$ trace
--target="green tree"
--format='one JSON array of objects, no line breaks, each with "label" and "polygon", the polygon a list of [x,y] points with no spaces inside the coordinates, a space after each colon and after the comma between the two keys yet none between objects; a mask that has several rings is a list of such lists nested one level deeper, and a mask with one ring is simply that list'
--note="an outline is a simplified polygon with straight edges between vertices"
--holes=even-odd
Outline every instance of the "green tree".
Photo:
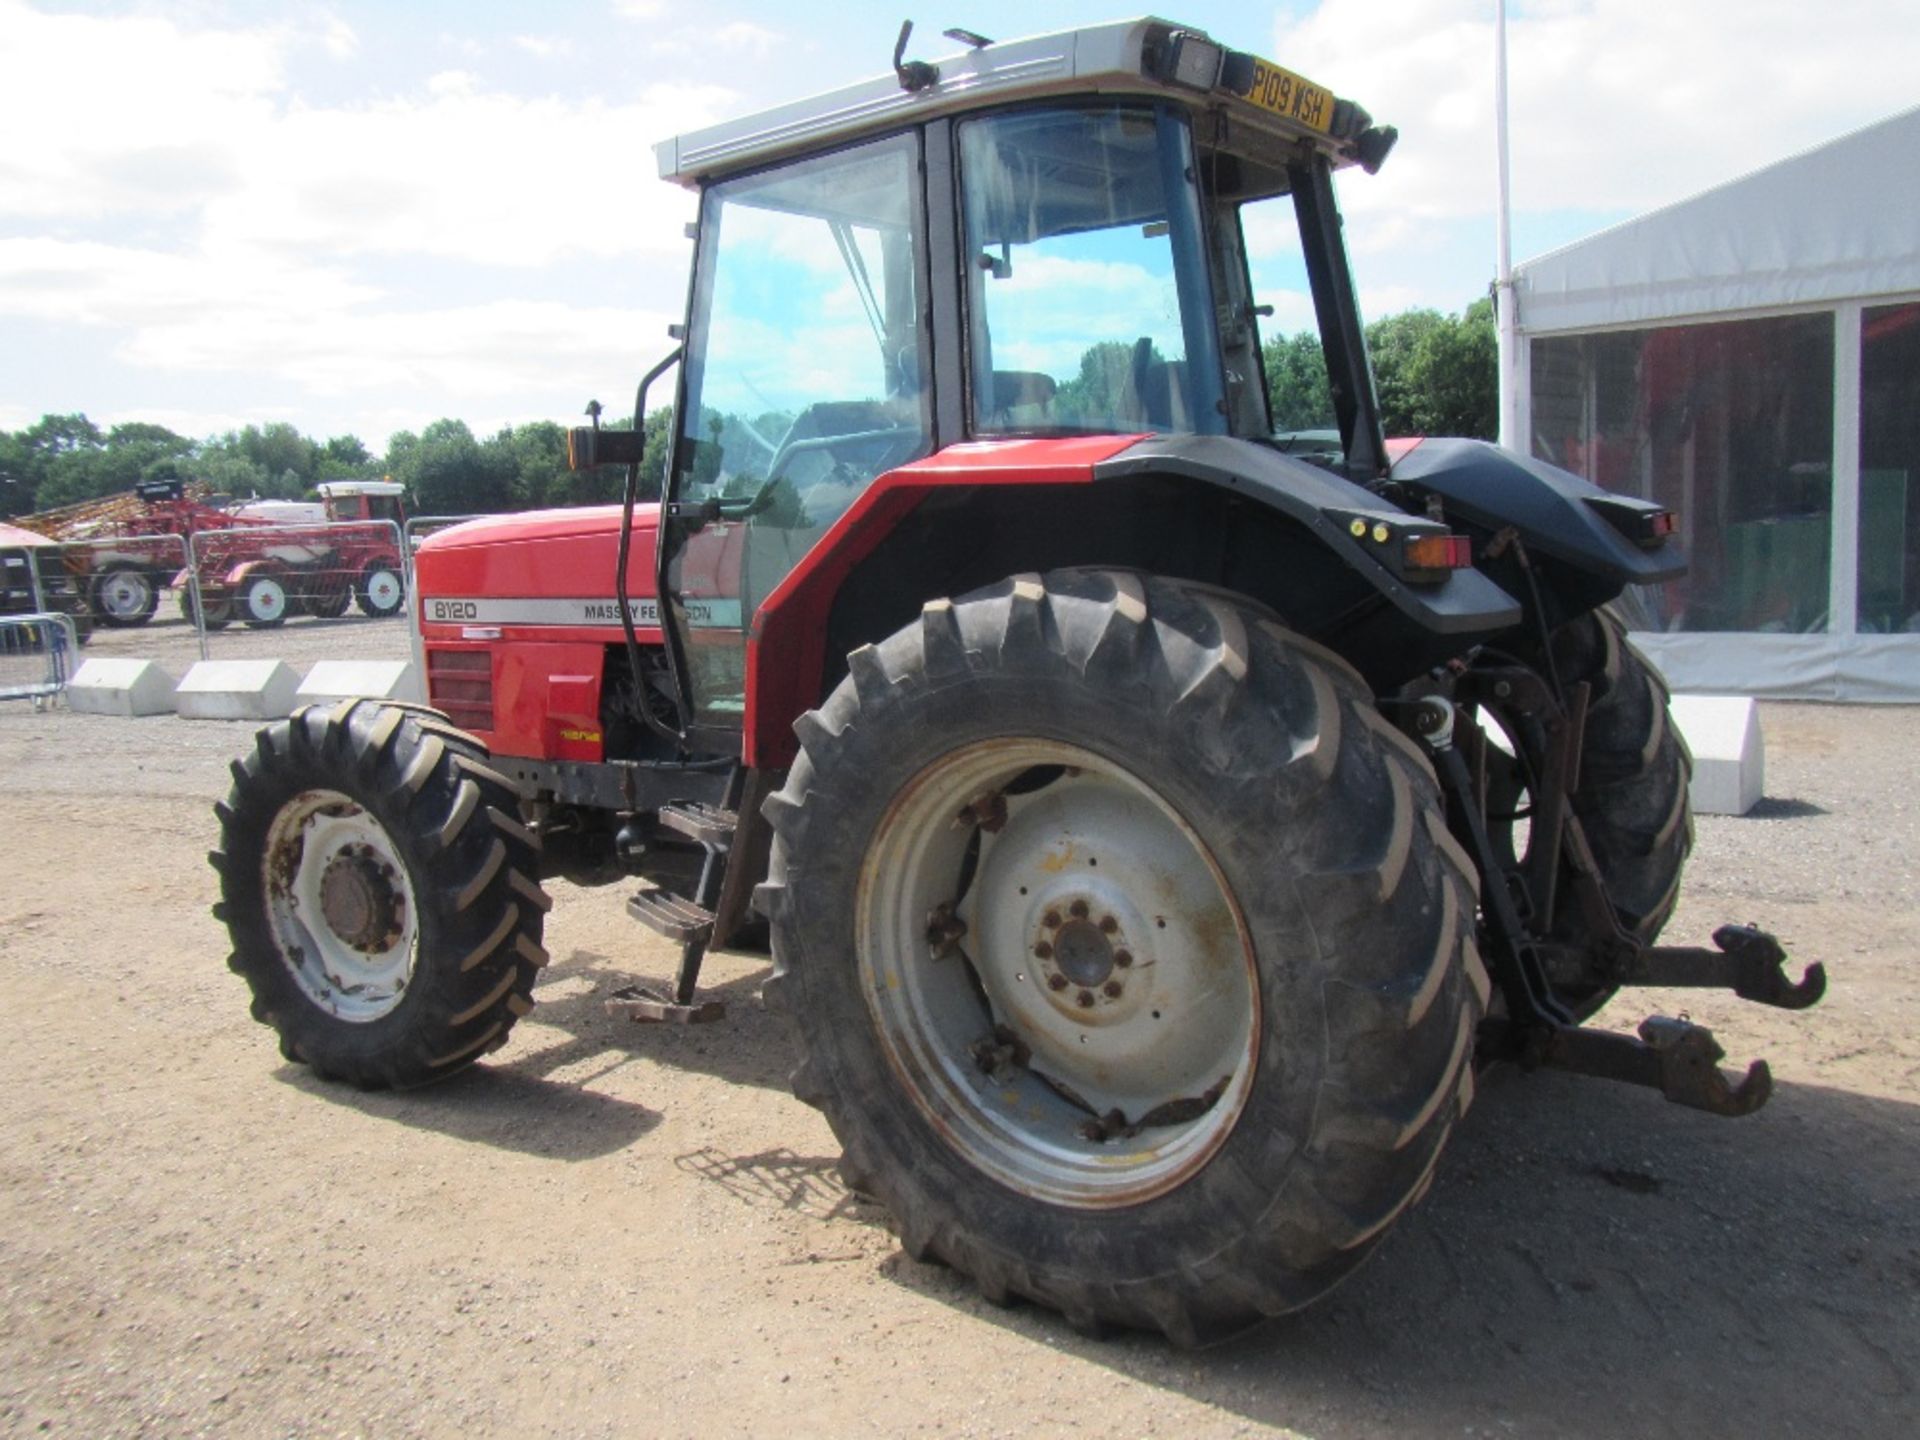
[{"label": "green tree", "polygon": [[1323,352],[1317,335],[1308,330],[1289,336],[1277,336],[1264,344],[1262,352],[1273,428],[1276,433],[1333,428],[1336,423]]},{"label": "green tree", "polygon": [[[1497,347],[1491,303],[1481,299],[1457,317],[1426,308],[1405,311],[1371,322],[1365,332],[1383,426],[1389,436],[1444,435],[1491,439],[1497,435]],[[1268,341],[1262,349],[1275,431],[1330,427],[1335,423],[1321,347],[1316,333],[1306,331]]]},{"label": "green tree", "polygon": [[316,456],[316,475],[317,479],[340,478],[368,478],[373,469],[373,457],[363,442],[356,435],[346,434],[332,437],[319,447]]},{"label": "green tree", "polygon": [[511,450],[498,444],[480,445],[463,420],[441,419],[424,428],[415,444],[407,447],[391,473],[409,488],[417,513],[428,515],[499,512],[516,508],[515,485],[517,474]]}]

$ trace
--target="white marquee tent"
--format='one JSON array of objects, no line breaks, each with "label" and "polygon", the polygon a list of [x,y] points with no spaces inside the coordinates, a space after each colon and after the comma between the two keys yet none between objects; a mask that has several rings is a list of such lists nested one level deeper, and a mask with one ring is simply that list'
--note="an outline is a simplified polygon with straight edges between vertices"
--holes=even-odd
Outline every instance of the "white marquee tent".
[{"label": "white marquee tent", "polygon": [[1657,499],[1677,512],[1693,569],[1686,580],[1631,596],[1644,647],[1678,688],[1818,699],[1920,701],[1920,108],[1516,267],[1516,417],[1534,452],[1616,489]]}]

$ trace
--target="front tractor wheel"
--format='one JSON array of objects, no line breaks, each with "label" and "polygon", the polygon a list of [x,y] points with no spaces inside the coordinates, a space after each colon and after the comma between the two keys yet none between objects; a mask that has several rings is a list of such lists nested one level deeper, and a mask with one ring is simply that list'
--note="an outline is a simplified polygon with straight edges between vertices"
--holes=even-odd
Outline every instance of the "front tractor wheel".
[{"label": "front tractor wheel", "polygon": [[357,603],[364,614],[374,618],[386,618],[399,612],[405,600],[405,582],[398,568],[384,562],[375,562],[365,569],[356,588]]},{"label": "front tractor wheel", "polygon": [[504,1042],[513,1023],[530,1009],[533,978],[547,959],[539,943],[548,900],[538,884],[536,838],[517,821],[518,797],[477,742],[424,710],[349,700],[330,710],[312,706],[259,733],[254,753],[233,765],[234,786],[220,807],[221,847],[209,857],[223,879],[219,907],[234,943],[230,965],[252,987],[254,1017],[279,1032],[282,1053],[323,1075],[365,1087],[412,1086],[448,1076]]},{"label": "front tractor wheel", "polygon": [[1423,1187],[1471,1090],[1473,1037],[1487,990],[1473,940],[1473,872],[1449,836],[1425,758],[1379,717],[1357,674],[1255,610],[1178,583],[1104,572],[1056,572],[929,604],[916,624],[850,657],[850,677],[798,728],[804,750],[767,810],[777,835],[766,889],[777,966],[767,1000],[790,1015],[800,1054],[795,1090],[823,1108],[846,1149],[846,1176],[889,1206],[908,1252],[967,1272],[991,1300],[1026,1296],[1080,1324],[1158,1328],[1183,1345],[1207,1342],[1313,1300],[1354,1267]]},{"label": "front tractor wheel", "polygon": [[275,628],[285,623],[290,607],[289,595],[283,578],[273,574],[260,574],[251,578],[241,593],[240,604],[245,623],[252,628]]}]

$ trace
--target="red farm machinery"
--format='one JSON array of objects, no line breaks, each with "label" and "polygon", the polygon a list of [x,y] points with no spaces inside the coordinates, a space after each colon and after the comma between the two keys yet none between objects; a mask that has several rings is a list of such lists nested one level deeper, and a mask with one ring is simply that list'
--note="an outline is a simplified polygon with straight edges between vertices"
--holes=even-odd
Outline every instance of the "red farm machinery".
[{"label": "red farm machinery", "polygon": [[[431,708],[359,700],[305,710],[261,732],[219,808],[221,906],[239,971],[288,1058],[357,1086],[415,1086],[500,1048],[534,1002],[549,878],[627,886],[632,917],[681,946],[674,977],[608,1002],[636,1019],[714,1020],[697,984],[705,950],[771,933],[765,1004],[791,1018],[797,1095],[824,1110],[845,1149],[845,1180],[886,1207],[908,1252],[955,1266],[993,1300],[1033,1299],[1083,1327],[1138,1326],[1196,1345],[1314,1300],[1352,1269],[1426,1187],[1485,1065],[1549,1066],[1654,1087],[1679,1104],[1736,1116],[1766,1101],[1765,1065],[1728,1074],[1706,1029],[1655,1016],[1634,1037],[1584,1022],[1625,986],[1711,986],[1791,1009],[1819,998],[1819,967],[1794,982],[1767,934],[1727,926],[1709,947],[1661,946],[1692,841],[1688,757],[1660,683],[1606,607],[1683,569],[1667,513],[1482,441],[1384,441],[1333,184],[1336,169],[1377,170],[1396,138],[1356,103],[1197,31],[1147,19],[998,44],[968,33],[939,61],[907,60],[903,30],[891,75],[662,144],[661,174],[700,195],[683,342],[639,384],[632,431],[575,430],[574,463],[627,465],[626,505],[483,519],[429,537],[416,555],[418,625]],[[1271,434],[1246,213],[1291,217],[1328,367],[1339,442],[1303,452]],[[676,365],[674,420],[662,502],[636,503],[648,388]]]},{"label": "red farm machinery", "polygon": [[401,534],[405,519],[403,487],[391,481],[334,481],[321,484],[318,502],[255,501],[235,503],[178,480],[144,482],[133,491],[28,517],[21,524],[65,543],[67,560],[97,622],[114,627],[144,626],[155,615],[163,589],[176,588],[182,613],[192,619],[196,578],[208,628],[221,628],[238,619],[258,628],[277,626],[296,613],[338,618],[355,601],[368,616],[398,615],[405,597]]}]

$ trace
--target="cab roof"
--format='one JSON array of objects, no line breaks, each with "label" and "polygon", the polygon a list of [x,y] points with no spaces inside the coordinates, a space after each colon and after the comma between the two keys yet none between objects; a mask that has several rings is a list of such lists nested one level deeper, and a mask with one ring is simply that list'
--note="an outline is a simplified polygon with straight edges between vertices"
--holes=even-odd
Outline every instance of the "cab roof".
[{"label": "cab roof", "polygon": [[1369,136],[1391,145],[1391,133],[1375,130],[1368,112],[1272,62],[1229,50],[1199,30],[1155,18],[1141,18],[973,47],[931,60],[932,81],[910,89],[905,73],[888,74],[663,141],[655,147],[661,176],[690,187],[780,158],[822,149],[918,121],[1026,100],[1077,95],[1145,96],[1225,111],[1235,123],[1289,145],[1304,142],[1326,153],[1336,166],[1370,161]]}]

